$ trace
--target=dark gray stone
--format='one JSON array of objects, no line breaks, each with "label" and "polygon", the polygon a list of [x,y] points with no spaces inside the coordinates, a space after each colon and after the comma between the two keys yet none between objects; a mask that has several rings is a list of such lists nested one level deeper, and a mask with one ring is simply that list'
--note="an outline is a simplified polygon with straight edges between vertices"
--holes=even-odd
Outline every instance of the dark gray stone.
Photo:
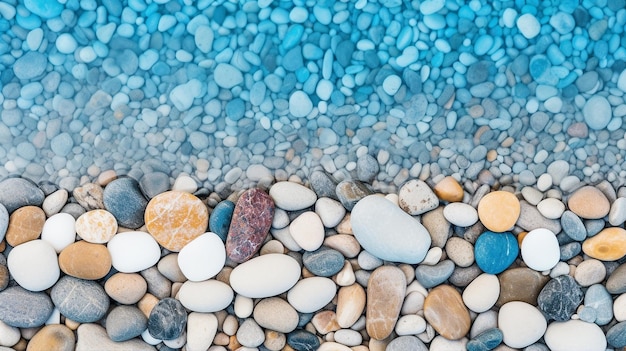
[{"label": "dark gray stone", "polygon": [[353,180],[344,180],[337,185],[336,190],[336,194],[339,200],[345,208],[349,211],[351,211],[358,201],[367,196],[372,194],[372,192],[366,185],[359,181]]},{"label": "dark gray stone", "polygon": [[0,292],[0,320],[11,326],[21,328],[30,328],[42,326],[52,314],[54,307],[52,302],[47,294],[43,292],[31,292],[19,286],[14,286]]},{"label": "dark gray stone", "polygon": [[147,327],[147,319],[141,310],[134,306],[121,305],[114,308],[108,314],[106,321],[106,331],[111,340],[118,342],[129,340],[140,335]]},{"label": "dark gray stone", "polygon": [[144,213],[148,202],[140,190],[138,182],[131,178],[121,178],[114,180],[105,187],[103,195],[103,200],[106,210],[110,212],[116,219],[119,225],[131,229],[136,229],[144,225]]},{"label": "dark gray stone", "polygon": [[418,265],[415,271],[415,278],[420,284],[426,288],[431,288],[439,285],[448,279],[452,274],[455,268],[454,262],[450,260],[445,260],[440,262],[435,265]]},{"label": "dark gray stone", "polygon": [[153,266],[149,268],[140,272],[141,276],[146,280],[148,287],[148,292],[160,299],[162,299],[170,296],[171,292],[171,282],[164,276],[159,272],[156,266]]},{"label": "dark gray stone", "polygon": [[101,285],[94,281],[81,279],[70,276],[64,276],[54,285],[51,291],[51,295],[52,301],[61,314],[74,321],[81,323],[90,323],[98,321],[104,317],[109,307],[109,298]]},{"label": "dark gray stone", "polygon": [[404,335],[406,336],[401,336],[394,339],[386,346],[386,351],[403,351],[407,350],[418,351],[428,351],[428,349],[425,345],[421,340],[414,336],[408,335]]},{"label": "dark gray stone", "polygon": [[317,350],[320,346],[319,340],[317,336],[305,330],[297,330],[292,332],[287,335],[287,344],[292,348],[297,351],[313,351]]},{"label": "dark gray stone", "polygon": [[164,340],[170,340],[178,338],[186,328],[187,318],[187,314],[184,307],[178,300],[171,298],[166,298],[159,301],[155,307],[152,310],[148,319],[148,330],[151,336],[157,339]]},{"label": "dark gray stone", "polygon": [[157,195],[164,192],[168,191],[170,188],[170,181],[169,177],[166,173],[155,171],[156,172],[147,173],[140,179],[139,184],[140,189],[146,198],[151,199]]},{"label": "dark gray stone", "polygon": [[0,182],[0,204],[4,205],[7,211],[10,213],[21,207],[30,205],[37,206],[41,206],[45,198],[44,192],[36,186],[36,184],[24,178],[9,178]]},{"label": "dark gray stone", "polygon": [[317,276],[326,277],[330,277],[337,273],[343,268],[344,262],[344,257],[339,251],[323,246],[314,251],[307,251],[302,255],[303,264],[310,272]]},{"label": "dark gray stone", "polygon": [[379,173],[379,165],[377,160],[373,156],[366,154],[358,158],[356,165],[357,179],[362,182],[371,183]]},{"label": "dark gray stone", "polygon": [[310,185],[312,189],[316,194],[318,198],[324,197],[328,197],[337,200],[339,200],[336,194],[337,181],[330,175],[322,171],[315,171],[309,176]]},{"label": "dark gray stone", "polygon": [[550,319],[558,321],[567,321],[573,315],[583,299],[583,291],[574,279],[568,275],[564,275],[552,279],[544,286],[539,295],[537,300],[539,309]]}]

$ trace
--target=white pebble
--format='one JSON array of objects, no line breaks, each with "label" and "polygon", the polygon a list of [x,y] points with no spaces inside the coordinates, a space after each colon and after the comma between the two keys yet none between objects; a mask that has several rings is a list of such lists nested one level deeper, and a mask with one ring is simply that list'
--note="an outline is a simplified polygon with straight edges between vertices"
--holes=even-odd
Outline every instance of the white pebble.
[{"label": "white pebble", "polygon": [[416,335],[421,333],[426,330],[426,322],[423,317],[416,314],[412,314],[406,315],[400,317],[397,322],[395,328],[396,334],[400,336],[405,335]]},{"label": "white pebble", "polygon": [[401,86],[402,81],[400,77],[396,75],[388,75],[384,80],[382,84],[382,87],[386,94],[390,95],[391,96],[395,95],[397,93]]},{"label": "white pebble", "polygon": [[342,204],[339,202],[330,198],[322,197],[317,200],[315,204],[315,211],[320,218],[324,226],[328,228],[332,228],[338,225],[345,216],[346,211]]},{"label": "white pebble", "polygon": [[547,198],[537,203],[537,210],[545,217],[549,219],[559,219],[562,215],[565,210],[565,204],[561,201],[555,198]]},{"label": "white pebble", "polygon": [[491,274],[483,273],[473,280],[465,289],[462,296],[465,305],[471,310],[477,313],[481,313],[489,310],[495,305],[500,293],[500,285],[497,276]]},{"label": "white pebble", "polygon": [[234,294],[229,285],[217,280],[212,279],[199,282],[187,281],[182,284],[178,293],[178,298],[185,308],[195,312],[216,312],[224,309],[230,305],[233,300]]},{"label": "white pebble", "polygon": [[310,277],[301,280],[290,289],[287,295],[287,299],[290,305],[294,307],[298,312],[305,313],[310,313],[318,311],[329,303],[335,296],[337,289],[335,284],[331,279],[323,277]]},{"label": "white pebble", "polygon": [[275,202],[276,206],[287,211],[295,211],[307,208],[313,205],[317,199],[317,196],[314,191],[298,183],[286,181],[275,183],[270,189],[269,194]]},{"label": "white pebble", "polygon": [[547,329],[544,337],[546,344],[551,350],[558,351],[562,350],[573,351],[604,351],[607,346],[607,341],[604,333],[600,327],[594,323],[589,323],[579,320],[570,320],[565,322],[553,322]]},{"label": "white pebble", "polygon": [[523,36],[527,39],[531,39],[537,36],[540,32],[541,26],[539,22],[535,16],[529,13],[519,16],[516,23],[518,29]]},{"label": "white pebble", "polygon": [[251,259],[235,267],[232,271],[230,277],[230,284],[234,291],[249,298],[261,298],[275,296],[280,294],[288,290],[294,286],[300,277],[301,268],[298,262],[292,257],[282,254],[265,254]]},{"label": "white pebble", "polygon": [[296,91],[289,97],[289,111],[294,117],[298,118],[305,117],[312,111],[313,107],[312,102],[309,97],[305,92],[301,91]]},{"label": "white pebble", "polygon": [[525,302],[517,301],[513,301],[505,304],[500,308],[498,316],[498,328],[502,331],[504,344],[512,348],[522,349],[532,344],[541,338],[544,334],[547,328],[547,323],[545,318],[541,312],[535,307]]},{"label": "white pebble", "polygon": [[446,219],[447,220],[454,225],[462,227],[468,227],[474,225],[478,220],[478,214],[475,208],[468,204],[459,202],[454,202],[446,205],[443,210],[443,214]]},{"label": "white pebble", "polygon": [[530,231],[524,238],[521,245],[521,253],[524,263],[530,268],[540,272],[552,269],[560,260],[560,253],[559,244],[555,234],[550,230],[543,228],[539,228]]},{"label": "white pebble", "polygon": [[15,246],[9,253],[7,259],[7,267],[13,278],[19,285],[25,289],[36,292],[45,290],[51,287],[56,283],[60,276],[60,271],[58,263],[56,251],[48,242],[37,239]]},{"label": "white pebble", "polygon": [[184,246],[180,251],[178,255],[178,264],[182,273],[184,274],[186,278],[192,281],[202,281],[213,277],[219,273],[224,266],[226,258],[226,253],[224,244],[217,234],[209,232],[199,236]]},{"label": "white pebble", "polygon": [[54,248],[57,253],[59,253],[66,247],[73,243],[76,237],[75,224],[75,220],[73,216],[67,213],[58,213],[48,218],[44,224],[40,239],[49,243]]},{"label": "white pebble", "polygon": [[116,234],[106,245],[110,253],[113,267],[118,271],[124,273],[132,273],[141,271],[154,265],[159,261],[161,252],[159,245],[151,235],[145,232],[137,231],[130,231]]},{"label": "white pebble", "polygon": [[292,237],[301,248],[307,251],[315,251],[321,246],[324,240],[324,226],[319,216],[314,212],[308,211],[303,213],[291,222],[289,229]]}]

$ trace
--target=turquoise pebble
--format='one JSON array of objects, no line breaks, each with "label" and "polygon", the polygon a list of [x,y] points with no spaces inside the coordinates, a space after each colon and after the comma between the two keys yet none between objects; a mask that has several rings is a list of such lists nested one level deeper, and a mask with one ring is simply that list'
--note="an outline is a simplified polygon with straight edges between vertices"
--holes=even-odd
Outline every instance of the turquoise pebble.
[{"label": "turquoise pebble", "polygon": [[496,233],[488,231],[480,235],[476,241],[474,251],[476,263],[483,272],[491,274],[497,274],[502,272],[510,266],[516,259],[519,253],[519,246],[517,240],[514,235],[508,232],[502,233]]},{"label": "turquoise pebble", "polygon": [[487,351],[492,350],[502,343],[503,339],[503,334],[501,330],[497,328],[493,328],[485,331],[473,338],[467,343],[466,347],[468,351]]},{"label": "turquoise pebble", "polygon": [[211,213],[209,220],[209,230],[217,235],[225,242],[226,240],[231,221],[235,206],[234,202],[227,200],[225,200],[217,204]]}]

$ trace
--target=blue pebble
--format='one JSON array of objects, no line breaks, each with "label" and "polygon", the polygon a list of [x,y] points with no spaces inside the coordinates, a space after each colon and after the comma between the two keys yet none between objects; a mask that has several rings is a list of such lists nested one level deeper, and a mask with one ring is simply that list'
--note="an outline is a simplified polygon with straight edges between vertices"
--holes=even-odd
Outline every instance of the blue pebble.
[{"label": "blue pebble", "polygon": [[573,242],[561,246],[560,249],[560,260],[562,261],[566,261],[574,257],[580,253],[582,249],[581,244],[578,242]]},{"label": "blue pebble", "polygon": [[529,67],[530,73],[533,78],[536,79],[542,76],[550,67],[550,63],[546,56],[542,55],[536,55],[530,60]]},{"label": "blue pebble", "polygon": [[225,242],[226,240],[231,221],[235,206],[235,203],[229,200],[224,200],[217,205],[213,210],[210,216],[209,221],[209,227],[210,231],[216,234]]},{"label": "blue pebble", "polygon": [[244,117],[245,111],[245,103],[239,98],[235,98],[227,103],[226,106],[226,117],[234,121],[238,121],[242,118]]},{"label": "blue pebble", "polygon": [[290,27],[285,34],[284,39],[283,37],[282,45],[285,50],[288,50],[296,46],[300,41],[304,32],[304,27],[299,24],[295,24]]},{"label": "blue pebble", "polygon": [[596,312],[595,323],[601,326],[608,324],[613,318],[613,301],[612,297],[606,288],[601,284],[594,284],[587,289],[584,299],[584,306],[586,307],[593,308]]},{"label": "blue pebble", "polygon": [[485,331],[470,340],[466,345],[467,351],[487,351],[491,350],[495,348],[502,343],[503,339],[503,334],[501,330],[497,328],[493,328]]},{"label": "blue pebble", "polygon": [[477,56],[481,56],[486,54],[492,47],[494,43],[494,38],[488,35],[481,35],[475,42],[474,47],[474,51]]},{"label": "blue pebble", "polygon": [[120,226],[132,229],[136,229],[144,225],[144,215],[148,202],[142,193],[137,181],[128,177],[115,179],[107,185],[103,192],[103,200],[105,208],[108,211],[115,217]]},{"label": "blue pebble", "polygon": [[297,330],[292,332],[287,335],[287,344],[292,348],[297,351],[310,351],[319,349],[320,344],[319,340],[317,336],[305,330]]},{"label": "blue pebble", "polygon": [[60,15],[64,8],[62,4],[55,0],[25,0],[24,5],[29,11],[38,16],[44,19],[49,19]]},{"label": "blue pebble", "polygon": [[455,268],[454,262],[450,260],[444,260],[435,265],[418,265],[415,271],[415,278],[423,287],[427,288],[431,288],[439,285],[448,279],[452,274]]},{"label": "blue pebble", "polygon": [[626,346],[626,320],[616,324],[609,329],[606,335],[607,341],[609,345],[615,348],[621,348]]},{"label": "blue pebble", "polygon": [[312,273],[317,276],[326,277],[330,277],[337,273],[343,268],[344,262],[344,256],[339,251],[323,246],[315,251],[308,251],[304,253],[302,258],[304,266]]},{"label": "blue pebble", "polygon": [[496,233],[488,231],[480,235],[476,241],[474,251],[476,263],[483,272],[491,274],[497,274],[502,272],[508,268],[515,260],[519,253],[519,248],[517,240],[514,235],[508,232],[504,233]]}]

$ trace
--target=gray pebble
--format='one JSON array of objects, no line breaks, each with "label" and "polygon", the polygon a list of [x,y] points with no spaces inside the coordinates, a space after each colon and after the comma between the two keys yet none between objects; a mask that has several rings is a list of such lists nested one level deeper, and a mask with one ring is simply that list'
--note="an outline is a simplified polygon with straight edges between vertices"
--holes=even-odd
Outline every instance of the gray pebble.
[{"label": "gray pebble", "polygon": [[81,323],[91,323],[99,320],[104,317],[109,307],[109,298],[102,286],[95,281],[90,281],[69,276],[64,276],[55,284],[51,291],[51,297],[55,306],[63,315],[72,320]]},{"label": "gray pebble", "polygon": [[363,182],[370,183],[375,179],[379,172],[379,165],[376,159],[372,156],[368,154],[365,154],[357,160],[356,169],[357,175],[357,179]]},{"label": "gray pebble", "polygon": [[386,351],[403,351],[407,350],[418,351],[428,351],[427,347],[421,340],[414,336],[408,335],[400,336],[392,340],[386,347]]},{"label": "gray pebble", "polygon": [[45,198],[43,191],[36,186],[33,182],[23,178],[9,178],[0,182],[0,204],[4,205],[7,211],[10,213],[21,207],[30,205],[37,206],[41,206]]},{"label": "gray pebble", "polygon": [[187,319],[187,314],[183,305],[177,300],[173,298],[166,298],[159,301],[156,306],[152,309],[148,319],[148,330],[151,336],[157,339],[164,340],[172,340],[177,338],[182,334],[186,327]]},{"label": "gray pebble", "polygon": [[44,292],[31,292],[19,286],[12,286],[0,292],[0,320],[11,326],[21,328],[30,328],[42,326],[53,312],[54,306],[48,295]]},{"label": "gray pebble", "polygon": [[114,308],[110,311],[106,319],[106,330],[108,335],[112,341],[119,342],[129,340],[140,335],[147,327],[147,319],[141,310],[134,306],[121,305]]},{"label": "gray pebble", "polygon": [[439,285],[448,279],[452,274],[455,268],[454,262],[450,260],[444,260],[432,266],[423,264],[418,265],[418,266],[415,270],[415,278],[420,284],[426,288],[431,288]]}]

